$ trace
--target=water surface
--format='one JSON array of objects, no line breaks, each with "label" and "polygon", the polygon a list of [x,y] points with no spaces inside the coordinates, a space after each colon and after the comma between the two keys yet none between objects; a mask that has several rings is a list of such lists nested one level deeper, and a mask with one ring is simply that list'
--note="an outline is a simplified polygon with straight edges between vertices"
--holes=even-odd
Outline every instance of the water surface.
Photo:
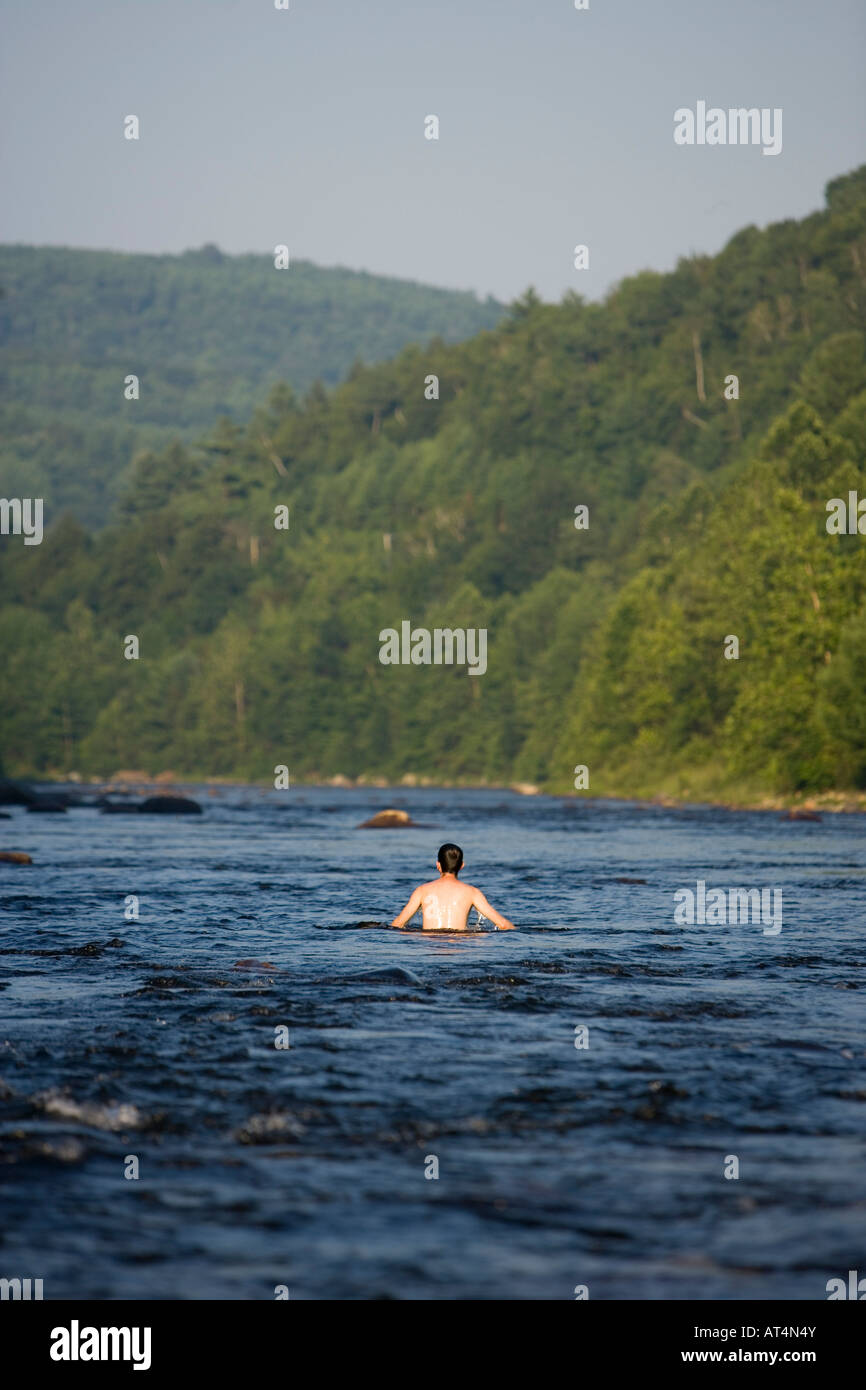
[{"label": "water surface", "polygon": [[[16,807],[0,826],[0,848],[30,851],[34,867],[0,866],[0,1198],[0,1275],[44,1278],[46,1298],[270,1299],[281,1284],[297,1299],[572,1299],[577,1284],[599,1299],[824,1299],[826,1280],[866,1266],[866,1034],[863,1004],[866,816],[826,814],[820,823],[786,823],[774,814],[581,802],[490,791],[296,789],[279,794],[239,788],[202,798],[203,817],[102,816],[93,808],[37,817]],[[464,846],[466,874],[520,930],[439,936],[355,925],[389,921],[431,871],[442,840]],[[777,937],[754,925],[677,927],[673,893],[701,879],[711,886],[781,888],[785,920]],[[408,808],[421,829],[359,831],[357,823],[387,804]],[[128,894],[140,897],[140,920],[123,919]],[[739,1158],[739,1179],[723,1177],[729,1155]],[[139,1180],[123,1178],[130,1155],[139,1159]],[[275,1029],[288,1028],[289,1049],[275,1048]],[[575,1048],[575,1028],[588,1028],[588,1048]]]}]

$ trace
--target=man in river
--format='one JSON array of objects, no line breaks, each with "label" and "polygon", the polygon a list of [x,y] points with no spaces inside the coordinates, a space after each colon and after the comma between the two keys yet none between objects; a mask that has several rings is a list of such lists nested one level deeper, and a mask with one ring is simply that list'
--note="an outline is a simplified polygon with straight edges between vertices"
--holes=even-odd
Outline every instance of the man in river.
[{"label": "man in river", "polygon": [[446,843],[439,848],[436,865],[441,877],[416,888],[402,912],[392,921],[391,926],[402,929],[421,907],[424,930],[457,931],[466,930],[469,910],[474,906],[480,915],[491,921],[501,930],[514,929],[514,924],[494,910],[480,889],[468,884],[459,882],[458,875],[464,863],[462,850],[456,844]]}]

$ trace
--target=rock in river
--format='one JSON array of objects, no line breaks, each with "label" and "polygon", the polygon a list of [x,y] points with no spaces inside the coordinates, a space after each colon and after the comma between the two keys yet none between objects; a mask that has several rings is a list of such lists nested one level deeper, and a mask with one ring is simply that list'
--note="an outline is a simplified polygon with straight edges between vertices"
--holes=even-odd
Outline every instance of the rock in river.
[{"label": "rock in river", "polygon": [[406,811],[394,809],[385,809],[377,813],[361,824],[359,828],[393,828],[410,827],[415,825]]},{"label": "rock in river", "polygon": [[202,808],[199,803],[191,799],[179,796],[164,795],[147,798],[140,806],[140,812],[150,814],[202,814]]},{"label": "rock in river", "polygon": [[34,793],[27,788],[20,784],[5,778],[0,778],[0,805],[21,805],[26,806],[32,803],[36,798]]},{"label": "rock in river", "polygon": [[412,971],[404,967],[395,966],[379,968],[343,977],[349,980],[362,982],[379,983],[390,983],[413,986],[422,986],[424,982]]}]

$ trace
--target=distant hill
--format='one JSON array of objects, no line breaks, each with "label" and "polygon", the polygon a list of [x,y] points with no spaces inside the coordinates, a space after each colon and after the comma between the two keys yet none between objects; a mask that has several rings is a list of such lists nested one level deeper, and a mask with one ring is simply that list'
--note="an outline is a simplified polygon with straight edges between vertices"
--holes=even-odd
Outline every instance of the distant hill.
[{"label": "distant hill", "polygon": [[[174,437],[192,440],[223,414],[243,421],[273,383],[283,380],[301,395],[318,379],[331,386],[343,378],[356,360],[373,363],[391,357],[409,342],[424,343],[436,336],[451,344],[497,324],[505,310],[493,300],[344,269],[324,269],[300,260],[279,271],[267,255],[227,256],[213,245],[179,255],[138,255],[99,251],[0,245],[0,496],[42,496],[51,516],[68,509],[88,525],[104,524],[136,451],[161,447]],[[124,399],[124,378],[131,373],[140,378],[140,400]]]},{"label": "distant hill", "polygon": [[[0,749],[9,774],[66,770],[104,775],[119,767],[270,778],[282,763],[296,776],[430,777],[442,781],[523,781],[572,792],[577,766],[589,768],[581,792],[745,799],[866,788],[866,534],[828,531],[827,500],[866,496],[866,167],[828,184],[826,208],[804,219],[739,231],[716,257],[686,257],[667,275],[647,271],[621,282],[600,305],[572,296],[548,306],[528,292],[495,329],[453,346],[407,347],[389,362],[352,370],[334,391],[312,390],[301,404],[279,386],[243,428],[223,422],[197,443],[141,457],[113,524],[94,538],[70,520],[55,522],[39,546],[8,536],[0,546]],[[471,676],[465,665],[382,664],[380,631],[423,628],[487,630],[487,671]],[[140,660],[123,659],[125,635],[140,638]],[[424,394],[429,375],[439,378],[439,399]],[[275,526],[275,508],[287,508],[288,530]]]}]

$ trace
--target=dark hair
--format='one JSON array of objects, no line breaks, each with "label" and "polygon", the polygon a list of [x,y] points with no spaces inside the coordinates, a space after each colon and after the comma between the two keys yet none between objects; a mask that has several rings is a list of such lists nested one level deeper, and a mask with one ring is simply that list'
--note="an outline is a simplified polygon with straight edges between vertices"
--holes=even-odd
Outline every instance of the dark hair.
[{"label": "dark hair", "polygon": [[437,857],[442,872],[458,874],[463,864],[463,853],[458,845],[451,843],[445,843],[439,849]]}]

